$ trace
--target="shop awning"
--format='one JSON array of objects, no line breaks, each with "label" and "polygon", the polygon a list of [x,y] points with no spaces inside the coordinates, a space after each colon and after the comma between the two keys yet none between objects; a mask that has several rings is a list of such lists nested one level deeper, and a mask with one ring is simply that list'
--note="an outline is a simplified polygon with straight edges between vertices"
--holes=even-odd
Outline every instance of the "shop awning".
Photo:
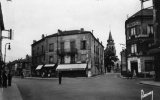
[{"label": "shop awning", "polygon": [[85,70],[87,66],[87,64],[62,64],[58,65],[59,66],[55,69],[58,71],[66,71],[79,70]]},{"label": "shop awning", "polygon": [[44,65],[38,65],[36,69],[36,70],[40,70],[43,66]]},{"label": "shop awning", "polygon": [[46,64],[43,66],[47,68],[48,67],[54,67],[56,65],[54,64]]}]

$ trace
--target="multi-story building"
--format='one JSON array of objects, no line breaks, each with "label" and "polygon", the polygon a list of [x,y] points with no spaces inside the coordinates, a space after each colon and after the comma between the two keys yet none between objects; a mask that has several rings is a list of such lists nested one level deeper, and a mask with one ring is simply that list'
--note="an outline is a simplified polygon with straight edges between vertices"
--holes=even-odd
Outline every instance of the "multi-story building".
[{"label": "multi-story building", "polygon": [[2,31],[4,30],[4,26],[3,17],[1,6],[1,2],[0,5],[0,73],[1,75],[2,65],[5,63],[3,63],[2,50]]},{"label": "multi-story building", "polygon": [[125,25],[126,42],[127,56],[127,65],[128,69],[132,72],[135,72],[136,74],[140,73],[144,73],[149,72],[154,70],[153,62],[155,58],[147,53],[149,49],[154,43],[153,23],[153,9],[142,9],[126,20]]},{"label": "multi-story building", "polygon": [[2,30],[4,30],[4,27],[3,16],[1,8],[1,2],[0,5],[0,61],[2,61]]},{"label": "multi-story building", "polygon": [[34,73],[36,69],[41,69],[41,67],[44,68],[48,66],[52,66],[53,68],[52,70],[62,71],[64,75],[65,74],[68,73],[73,75],[79,74],[83,74],[87,76],[90,76],[103,73],[104,67],[104,59],[103,61],[104,55],[104,47],[100,41],[94,37],[94,35],[89,31],[84,31],[84,29],[80,29],[82,30],[78,30],[64,31],[58,30],[58,32],[54,34],[47,36],[42,35],[42,39],[38,41],[34,41],[34,42],[32,45],[32,65],[33,63],[32,72]]},{"label": "multi-story building", "polygon": [[154,56],[154,64],[155,68],[154,66],[155,74],[155,79],[156,81],[160,81],[160,0],[153,0],[153,13],[154,11],[153,16],[154,30],[154,46],[152,46],[148,53]]},{"label": "multi-story building", "polygon": [[26,58],[22,59],[18,59],[8,63],[7,66],[7,70],[12,72],[12,75],[17,76],[21,76],[23,72],[24,77],[25,76],[31,76],[31,71],[32,61],[31,56],[27,55],[26,54]]}]

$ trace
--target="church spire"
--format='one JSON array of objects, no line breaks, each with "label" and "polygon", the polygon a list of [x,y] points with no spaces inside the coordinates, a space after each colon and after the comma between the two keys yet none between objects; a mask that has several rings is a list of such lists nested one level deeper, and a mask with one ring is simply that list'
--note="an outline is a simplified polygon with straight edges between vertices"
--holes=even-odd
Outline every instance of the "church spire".
[{"label": "church spire", "polygon": [[111,29],[109,33],[109,37],[107,41],[107,42],[114,41],[112,37],[111,31]]}]

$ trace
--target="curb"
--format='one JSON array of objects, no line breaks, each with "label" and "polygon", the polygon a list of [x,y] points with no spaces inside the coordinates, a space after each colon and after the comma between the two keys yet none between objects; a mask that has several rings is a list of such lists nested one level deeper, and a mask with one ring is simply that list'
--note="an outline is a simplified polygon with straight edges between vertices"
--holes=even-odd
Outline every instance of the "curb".
[{"label": "curb", "polygon": [[148,81],[140,81],[139,84],[142,84],[147,85],[160,87],[160,82]]}]

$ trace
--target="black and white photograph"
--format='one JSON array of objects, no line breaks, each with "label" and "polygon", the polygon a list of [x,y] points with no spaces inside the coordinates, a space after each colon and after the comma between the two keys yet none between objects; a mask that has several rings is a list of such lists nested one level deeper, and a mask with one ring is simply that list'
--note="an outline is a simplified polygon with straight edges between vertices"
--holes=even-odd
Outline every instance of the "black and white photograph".
[{"label": "black and white photograph", "polygon": [[0,0],[0,100],[160,100],[160,0]]}]

